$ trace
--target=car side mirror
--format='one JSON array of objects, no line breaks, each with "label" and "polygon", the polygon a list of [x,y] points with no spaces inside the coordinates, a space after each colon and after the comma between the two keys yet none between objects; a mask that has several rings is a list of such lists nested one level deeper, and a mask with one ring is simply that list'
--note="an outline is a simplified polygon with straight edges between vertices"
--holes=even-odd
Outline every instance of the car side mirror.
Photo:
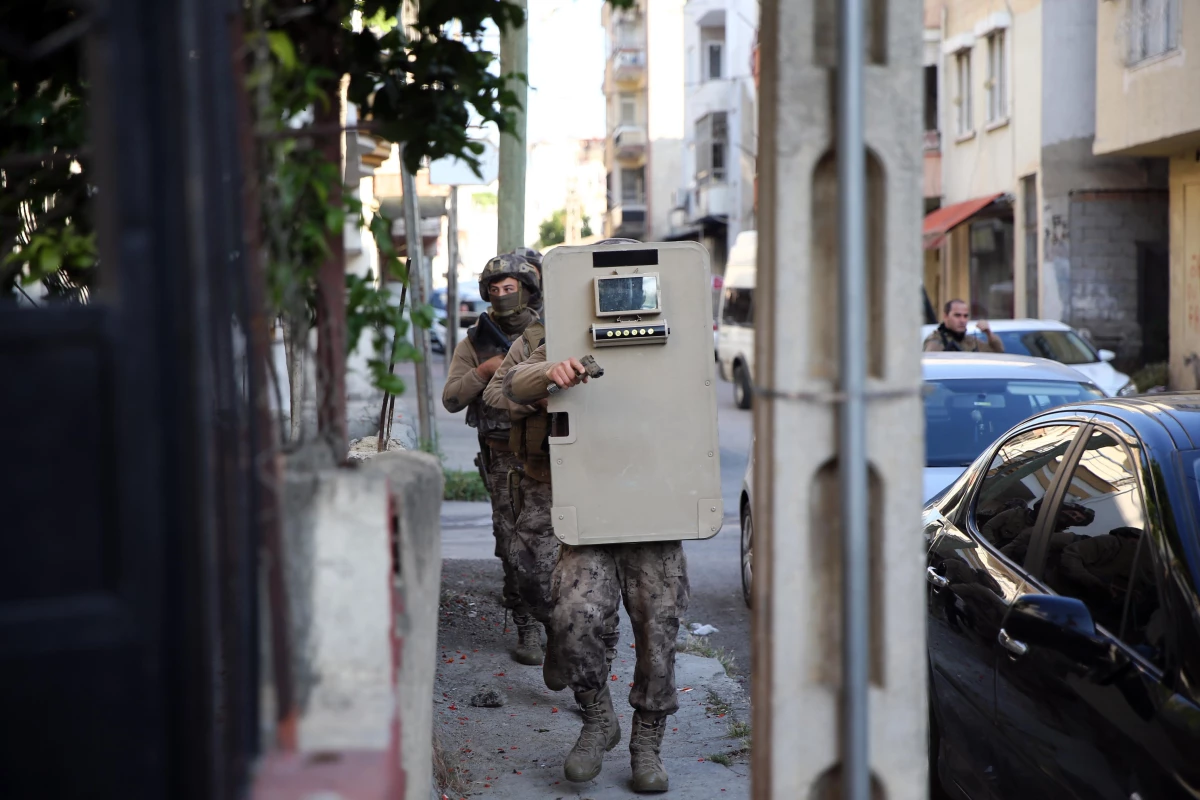
[{"label": "car side mirror", "polygon": [[1106,656],[1109,651],[1108,641],[1097,634],[1094,621],[1086,605],[1076,598],[1039,594],[1025,594],[1016,599],[1004,619],[1001,634],[1017,644],[1031,645],[1052,650],[1082,662],[1093,662]]},{"label": "car side mirror", "polygon": [[1110,362],[1114,360],[1116,356],[1115,352],[1107,349],[1100,349],[1098,352],[1099,359],[1104,362]]}]

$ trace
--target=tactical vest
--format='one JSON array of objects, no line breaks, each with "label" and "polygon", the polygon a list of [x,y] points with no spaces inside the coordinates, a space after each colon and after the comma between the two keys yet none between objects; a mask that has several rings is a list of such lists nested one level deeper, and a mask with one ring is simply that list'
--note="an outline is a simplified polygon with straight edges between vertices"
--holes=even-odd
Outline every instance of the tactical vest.
[{"label": "tactical vest", "polygon": [[[509,411],[488,405],[481,395],[468,405],[466,416],[467,425],[476,429],[481,437],[493,440],[509,440],[511,425]],[[480,363],[495,355],[505,355],[505,354],[484,349],[477,342],[478,324],[469,327],[467,337],[475,351]]]},{"label": "tactical vest", "polygon": [[[551,483],[550,460],[548,447],[549,419],[548,413],[540,409],[530,416],[512,421],[509,442],[511,449],[523,463],[525,475],[534,480],[544,483]],[[522,334],[523,352],[523,361],[527,360],[532,351],[545,342],[544,324],[539,321],[530,325]]]}]

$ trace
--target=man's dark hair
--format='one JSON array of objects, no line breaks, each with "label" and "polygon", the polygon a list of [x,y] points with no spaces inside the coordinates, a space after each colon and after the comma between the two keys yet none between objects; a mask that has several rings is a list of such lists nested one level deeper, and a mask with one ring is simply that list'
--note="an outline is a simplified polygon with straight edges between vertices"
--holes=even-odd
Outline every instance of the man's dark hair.
[{"label": "man's dark hair", "polygon": [[967,305],[966,301],[959,299],[951,299],[945,304],[944,309],[944,314],[949,314],[954,304],[960,304]]}]

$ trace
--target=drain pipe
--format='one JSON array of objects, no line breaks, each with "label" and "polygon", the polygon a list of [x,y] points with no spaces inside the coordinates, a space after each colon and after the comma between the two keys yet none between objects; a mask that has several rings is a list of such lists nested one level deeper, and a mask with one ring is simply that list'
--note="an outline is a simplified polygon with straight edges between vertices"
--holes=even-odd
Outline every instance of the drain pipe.
[{"label": "drain pipe", "polygon": [[840,3],[837,102],[838,223],[840,290],[840,363],[841,393],[845,399],[839,421],[839,452],[843,533],[842,662],[843,666],[842,771],[844,800],[870,800],[868,648],[869,644],[867,478],[865,392],[867,344],[862,312],[867,309],[865,226],[866,197],[864,127],[864,0],[844,0]]}]

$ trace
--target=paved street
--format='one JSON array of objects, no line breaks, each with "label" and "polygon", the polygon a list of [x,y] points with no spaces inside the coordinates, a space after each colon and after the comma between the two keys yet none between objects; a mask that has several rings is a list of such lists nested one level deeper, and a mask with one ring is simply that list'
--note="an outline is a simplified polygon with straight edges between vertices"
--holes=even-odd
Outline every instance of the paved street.
[{"label": "paved street", "polygon": [[[714,625],[720,632],[708,637],[708,643],[715,648],[723,648],[734,656],[737,674],[748,686],[750,658],[750,619],[741,594],[738,501],[751,438],[752,414],[734,407],[732,384],[718,380],[718,418],[725,522],[721,532],[711,540],[690,542],[685,545],[692,591],[687,621]],[[443,508],[443,557],[449,559],[486,559],[492,557],[493,546],[488,505],[481,503],[446,503]],[[440,449],[448,469],[474,469],[473,460],[477,447],[474,431],[465,425],[463,414],[451,415],[441,406],[440,399],[445,373],[442,357],[435,354],[433,368]],[[401,365],[400,372],[415,387],[411,365]],[[406,412],[415,415],[415,400],[410,397]]]}]

